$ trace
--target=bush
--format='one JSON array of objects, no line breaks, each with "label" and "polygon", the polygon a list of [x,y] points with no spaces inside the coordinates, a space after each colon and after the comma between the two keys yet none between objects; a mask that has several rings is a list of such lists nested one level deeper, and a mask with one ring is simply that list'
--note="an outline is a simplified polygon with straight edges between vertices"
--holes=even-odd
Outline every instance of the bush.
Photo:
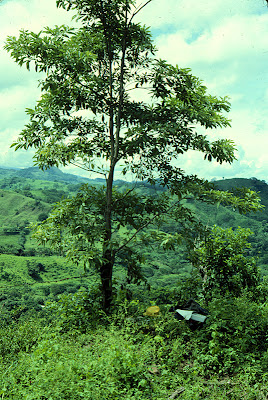
[{"label": "bush", "polygon": [[249,242],[249,236],[253,234],[249,229],[239,228],[235,231],[231,228],[225,229],[214,226],[210,234],[205,241],[201,243],[199,247],[194,250],[191,255],[192,263],[199,273],[202,280],[204,297],[209,301],[213,298],[213,293],[219,293],[223,295],[227,292],[235,296],[240,296],[246,288],[253,292],[260,283],[260,271],[258,267],[256,258],[247,256],[251,245]]},{"label": "bush", "polygon": [[[29,319],[27,323],[15,323],[4,331],[1,330],[3,345],[0,349],[4,354],[5,363],[0,364],[0,398],[7,400],[25,399],[30,400],[79,400],[122,400],[166,400],[177,392],[184,393],[178,398],[192,400],[206,399],[215,400],[245,399],[250,400],[267,398],[267,375],[268,355],[267,348],[262,355],[260,343],[264,340],[263,334],[266,330],[267,307],[249,303],[247,297],[238,299],[215,299],[210,305],[211,319],[202,330],[192,332],[184,321],[178,321],[162,307],[162,315],[152,318],[143,316],[144,306],[137,301],[125,302],[118,306],[116,315],[110,317],[110,325],[105,327],[100,324],[82,335],[79,331],[74,335],[74,329],[63,330],[63,325],[54,326],[50,325],[44,331],[39,323]],[[79,292],[76,300],[81,307],[84,303]],[[72,315],[79,313],[76,309],[71,311]],[[244,344],[243,333],[247,337]],[[251,326],[256,315],[255,325]],[[87,318],[82,307],[82,314]],[[255,334],[257,326],[260,330]],[[217,372],[224,376],[218,377]],[[85,291],[88,297],[90,292]]]},{"label": "bush", "polygon": [[17,358],[19,353],[25,352],[29,352],[34,345],[38,340],[43,329],[39,320],[27,319],[27,321],[22,321],[12,322],[8,324],[1,324],[0,331],[0,359],[2,362],[6,362],[12,358]]},{"label": "bush", "polygon": [[213,372],[223,374],[232,374],[241,370],[249,361],[256,360],[260,360],[264,352],[268,351],[268,307],[266,304],[260,305],[250,300],[245,296],[238,298],[229,298],[221,297],[212,301],[209,305],[210,315],[205,328],[198,333],[202,344],[200,355],[197,354],[197,363],[201,372],[208,373]]},{"label": "bush", "polygon": [[48,217],[48,213],[44,212],[43,212],[39,214],[37,221],[41,222],[47,219]]},{"label": "bush", "polygon": [[42,279],[39,273],[44,269],[39,267],[43,265],[41,263],[37,263],[34,261],[27,261],[27,265],[28,275],[34,279],[34,280],[38,280],[38,281],[42,280]]},{"label": "bush", "polygon": [[50,302],[46,303],[46,309],[53,312],[58,322],[59,328],[61,332],[73,331],[86,332],[90,326],[98,324],[103,314],[101,310],[101,295],[99,289],[93,288],[86,290],[85,288],[81,288],[74,294],[62,294],[57,302]]},{"label": "bush", "polygon": [[[143,346],[139,349],[132,344],[130,340],[126,340],[120,330],[99,330],[93,334],[82,337],[73,340],[67,337],[62,338],[50,332],[36,345],[31,355],[26,355],[20,359],[20,363],[15,363],[10,366],[8,373],[0,373],[0,396],[5,399],[22,399],[37,400],[46,399],[61,400],[65,399],[72,400],[84,399],[89,400],[121,400],[148,399],[153,391],[148,370],[151,360],[150,348]],[[158,393],[158,386],[154,388]]]}]

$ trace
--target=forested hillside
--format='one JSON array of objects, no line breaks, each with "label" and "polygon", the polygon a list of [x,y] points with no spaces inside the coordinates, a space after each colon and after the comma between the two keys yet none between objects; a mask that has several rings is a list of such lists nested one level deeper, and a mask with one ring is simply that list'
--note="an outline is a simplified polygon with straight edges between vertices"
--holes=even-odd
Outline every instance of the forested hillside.
[{"label": "forested hillside", "polygon": [[[83,181],[92,183],[96,188],[103,185],[104,181],[100,179],[90,180],[62,172],[56,168],[43,172],[31,167],[22,171],[0,169],[1,178],[0,183],[0,212],[1,240],[0,249],[2,301],[7,308],[24,304],[24,309],[33,306],[38,309],[48,298],[56,298],[59,293],[77,290],[81,285],[81,279],[87,283],[83,276],[83,265],[74,266],[71,262],[67,269],[63,258],[49,247],[38,245],[35,240],[31,239],[30,224],[36,222],[40,222],[48,217],[54,203],[77,193]],[[258,257],[258,264],[263,276],[268,275],[268,257],[267,253],[268,241],[267,223],[268,217],[267,207],[261,212],[242,215],[227,207],[206,204],[189,199],[187,205],[204,225],[212,226],[217,225],[224,228],[250,228],[253,234],[249,239],[252,245],[250,254]],[[186,248],[182,245],[170,250],[165,250],[157,245],[140,249],[145,260],[140,270],[152,288],[174,289],[189,276],[192,266]],[[214,182],[217,187],[222,190],[231,190],[245,186],[249,187],[259,192],[263,205],[267,204],[268,194],[268,185],[264,182],[253,179],[231,179]],[[142,195],[159,194],[165,190],[160,186],[152,187],[148,182],[136,182],[117,181],[117,187],[122,191],[134,188]],[[115,270],[116,278],[119,286],[125,282],[124,266],[118,263]],[[165,227],[167,232],[174,232],[178,228],[171,220]],[[20,290],[16,292],[16,284],[21,285]],[[81,276],[80,280],[69,278]],[[66,277],[70,280],[60,281]]]}]

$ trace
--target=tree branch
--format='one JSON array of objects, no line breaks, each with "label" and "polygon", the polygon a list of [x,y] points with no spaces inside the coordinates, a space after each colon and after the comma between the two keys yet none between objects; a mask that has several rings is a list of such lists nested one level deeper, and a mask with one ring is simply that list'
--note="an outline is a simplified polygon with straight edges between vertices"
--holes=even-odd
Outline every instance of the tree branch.
[{"label": "tree branch", "polygon": [[136,186],[136,182],[132,189],[130,189],[126,192],[124,196],[119,199],[118,199],[113,202],[113,206],[114,205],[120,202],[124,199],[134,190],[135,190]]},{"label": "tree branch", "polygon": [[[155,220],[158,215],[157,214],[152,217],[145,223],[138,228],[134,234],[123,244],[115,251],[115,255],[117,253],[124,248],[127,244],[131,242],[136,235],[143,229],[146,227]],[[166,211],[167,214],[175,204],[171,204]]]},{"label": "tree branch", "polygon": [[181,387],[175,391],[168,399],[169,400],[175,399],[175,398],[185,391],[185,388],[183,387]]},{"label": "tree branch", "polygon": [[153,0],[148,0],[147,2],[137,8],[136,9],[136,10],[132,15],[129,21],[128,25],[129,25],[134,17],[148,4]]},{"label": "tree branch", "polygon": [[146,90],[153,89],[152,85],[150,88],[150,86],[146,87],[138,86],[139,87],[134,87],[127,89],[124,90],[127,92],[133,90],[138,90],[136,89],[141,90],[139,89]]},{"label": "tree branch", "polygon": [[71,162],[69,163],[74,166],[89,172],[92,172],[103,175],[106,179],[106,173],[94,170],[95,169],[88,168],[84,166],[82,166],[78,164]]}]

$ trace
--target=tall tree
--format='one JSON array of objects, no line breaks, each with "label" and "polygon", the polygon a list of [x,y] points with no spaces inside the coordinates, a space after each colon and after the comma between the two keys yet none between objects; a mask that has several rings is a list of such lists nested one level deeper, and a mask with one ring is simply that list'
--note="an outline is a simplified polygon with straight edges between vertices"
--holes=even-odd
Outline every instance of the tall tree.
[{"label": "tall tree", "polygon": [[[73,260],[95,265],[101,276],[104,309],[110,308],[112,297],[112,277],[114,264],[119,258],[128,271],[129,279],[134,276],[139,277],[139,266],[143,256],[137,251],[139,240],[148,243],[159,239],[165,248],[171,247],[189,232],[191,225],[199,226],[199,222],[183,204],[181,199],[192,196],[203,201],[217,202],[221,201],[245,211],[260,208],[255,192],[246,191],[243,200],[228,193],[216,191],[207,181],[188,175],[178,166],[181,155],[189,150],[202,151],[206,160],[232,163],[235,158],[233,141],[225,139],[210,141],[206,135],[206,130],[231,125],[224,115],[231,108],[227,98],[217,98],[208,94],[202,82],[191,74],[190,70],[171,65],[155,56],[156,52],[148,28],[134,21],[136,16],[151,0],[139,5],[133,0],[57,0],[57,6],[68,10],[75,9],[80,27],[57,26],[53,29],[47,28],[38,33],[21,31],[19,38],[11,37],[7,39],[6,48],[17,63],[30,69],[33,64],[36,71],[45,72],[46,76],[40,83],[42,94],[34,109],[26,109],[30,120],[14,145],[16,149],[35,148],[35,163],[42,169],[62,165],[76,165],[88,171],[98,172],[105,177],[106,185],[100,189],[84,186],[77,196],[58,205],[47,220],[36,229],[36,236],[63,250]],[[160,196],[141,196],[132,188],[122,193],[114,188],[114,174],[118,166],[123,174],[130,173],[136,179],[165,187],[171,194],[164,193]],[[178,231],[171,236],[159,228],[164,219],[170,217],[178,221]],[[147,94],[134,97],[134,91]]]}]

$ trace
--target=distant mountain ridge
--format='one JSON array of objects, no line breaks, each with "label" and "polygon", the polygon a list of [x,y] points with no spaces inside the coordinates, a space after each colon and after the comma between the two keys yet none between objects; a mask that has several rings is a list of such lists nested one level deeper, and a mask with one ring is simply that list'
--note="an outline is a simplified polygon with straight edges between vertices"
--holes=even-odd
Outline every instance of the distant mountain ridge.
[{"label": "distant mountain ridge", "polygon": [[[64,172],[56,167],[52,167],[48,169],[43,171],[36,167],[18,168],[12,167],[0,166],[0,179],[4,177],[13,176],[26,177],[24,178],[52,181],[58,181],[56,180],[67,182],[71,180],[75,182],[96,181],[106,181],[102,178],[88,178],[77,175]],[[222,190],[227,190],[231,187],[249,187],[257,191],[265,189],[268,195],[268,184],[266,181],[257,179],[258,178],[232,178],[212,181],[215,185],[217,187]],[[115,182],[125,182],[123,179],[119,179]]]},{"label": "distant mountain ridge", "polygon": [[53,181],[59,181],[73,183],[79,183],[91,181],[91,179],[63,172],[59,168],[55,167],[51,167],[51,168],[44,171],[41,170],[37,167],[30,167],[21,169],[5,168],[0,167],[0,178],[15,177],[25,178],[38,180]]},{"label": "distant mountain ridge", "polygon": [[249,178],[251,179],[243,178],[233,178],[231,179],[227,179],[213,182],[216,188],[220,190],[227,191],[231,191],[232,189],[245,187],[255,191],[258,193],[261,199],[261,204],[265,207],[262,212],[254,213],[250,213],[247,215],[251,218],[259,220],[266,220],[268,223],[268,184],[263,180],[259,180],[255,178]]},{"label": "distant mountain ridge", "polygon": [[[85,182],[86,183],[92,183],[96,182],[101,183],[106,181],[102,178],[95,178],[95,179],[83,177],[61,171],[59,168],[55,167],[42,171],[37,167],[30,167],[21,169],[0,167],[0,180],[2,179],[14,177],[45,181],[60,182],[72,183],[76,184]],[[215,181],[213,183],[217,189],[226,191],[235,188],[247,187],[260,193],[262,199],[262,203],[268,208],[268,184],[263,180],[259,180],[256,178],[231,178]],[[129,183],[119,179],[114,182],[120,184]]]},{"label": "distant mountain ridge", "polygon": [[[96,178],[94,179],[68,173],[61,171],[59,168],[55,167],[42,171],[37,167],[31,167],[20,169],[14,168],[0,167],[0,180],[2,179],[14,177],[24,178],[36,180],[71,183],[78,184],[83,182],[92,184],[97,183],[105,183],[105,179],[101,178]],[[259,180],[256,178],[232,178],[215,181],[213,183],[217,189],[226,191],[235,188],[247,187],[260,193],[262,200],[262,204],[268,207],[268,184],[263,180]],[[132,184],[130,183],[119,179],[114,182],[121,185],[124,184]]]}]

